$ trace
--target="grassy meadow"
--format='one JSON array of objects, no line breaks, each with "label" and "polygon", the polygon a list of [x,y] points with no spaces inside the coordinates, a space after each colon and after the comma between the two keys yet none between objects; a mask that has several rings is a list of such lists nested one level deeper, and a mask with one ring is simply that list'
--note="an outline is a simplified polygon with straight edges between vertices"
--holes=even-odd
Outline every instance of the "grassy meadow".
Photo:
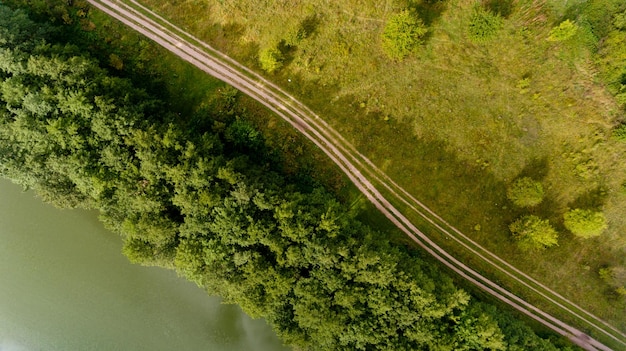
[{"label": "grassy meadow", "polygon": [[[473,0],[423,1],[345,1],[141,0],[157,12],[261,73],[259,53],[269,48],[278,48],[283,56],[282,67],[267,76],[309,105],[398,183],[456,227],[503,258],[620,329],[626,331],[626,297],[616,295],[597,273],[602,267],[626,267],[626,156],[626,145],[611,137],[613,130],[624,118],[624,113],[601,79],[594,54],[600,38],[596,36],[610,9],[621,7],[619,1],[601,0],[590,1],[490,0],[480,4]],[[243,101],[252,118],[275,146],[285,152],[285,167],[304,168],[353,202],[359,198],[324,157],[315,152],[286,126],[244,96]],[[413,11],[429,28],[422,45],[401,61],[389,59],[381,48],[381,34],[389,17],[405,9]],[[547,218],[559,232],[559,246],[542,251],[524,252],[515,245],[507,225],[525,213]],[[592,208],[604,211],[609,227],[600,237],[585,240],[574,237],[563,225],[563,215],[569,208]],[[522,175],[542,181],[546,196],[541,204],[530,209],[517,208],[506,199],[506,186]],[[220,84],[187,67],[182,69],[169,84],[188,97],[180,101],[202,107],[203,89]],[[498,13],[503,21],[495,36],[485,41],[473,41],[466,32],[477,5]],[[574,37],[561,41],[549,41],[550,31],[568,18],[580,24]],[[163,66],[177,66],[171,57],[164,60]]]}]

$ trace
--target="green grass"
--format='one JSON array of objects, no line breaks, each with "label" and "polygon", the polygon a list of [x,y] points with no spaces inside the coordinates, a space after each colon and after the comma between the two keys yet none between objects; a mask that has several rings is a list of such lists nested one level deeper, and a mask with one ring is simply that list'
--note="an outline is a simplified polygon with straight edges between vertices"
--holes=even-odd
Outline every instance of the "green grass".
[{"label": "green grass", "polygon": [[[626,197],[620,189],[626,178],[626,146],[611,139],[611,128],[624,116],[597,78],[587,39],[582,31],[579,38],[557,43],[546,40],[552,28],[558,25],[580,2],[515,1],[496,37],[478,44],[468,39],[467,28],[474,2],[468,0],[426,3],[336,1],[329,5],[321,0],[281,6],[249,1],[143,1],[148,5],[189,31],[259,71],[258,52],[291,36],[307,19],[313,23],[313,33],[286,53],[285,67],[269,76],[318,112],[399,184],[465,233],[511,263],[622,330],[626,330],[625,301],[611,297],[597,273],[603,265],[625,265]],[[380,34],[388,17],[407,7],[414,7],[431,29],[423,47],[400,63],[390,61],[380,49]],[[549,219],[561,234],[558,247],[534,255],[518,250],[506,227],[519,216],[529,213]],[[562,215],[569,207],[602,207],[610,227],[599,239],[577,240],[563,228]],[[249,109],[255,112],[253,119],[286,154],[293,166],[301,156],[310,154],[291,131],[250,102]],[[532,210],[519,210],[506,200],[506,186],[519,175],[541,180],[547,195],[543,203]],[[329,175],[335,171],[326,159],[318,155],[305,162],[309,168],[323,167]],[[171,86],[176,88],[199,78],[181,73]],[[187,87],[187,95],[202,98],[201,83]],[[329,176],[337,190],[346,182],[339,176]]]}]

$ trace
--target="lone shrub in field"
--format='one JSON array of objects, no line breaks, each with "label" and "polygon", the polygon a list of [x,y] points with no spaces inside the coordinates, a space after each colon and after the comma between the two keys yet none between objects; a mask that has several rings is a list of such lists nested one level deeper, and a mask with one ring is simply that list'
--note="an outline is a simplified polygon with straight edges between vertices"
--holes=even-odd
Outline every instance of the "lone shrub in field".
[{"label": "lone shrub in field", "polygon": [[407,9],[390,17],[386,25],[382,34],[382,48],[386,55],[392,59],[400,61],[415,50],[415,48],[422,43],[422,39],[428,30],[420,19],[411,14]]},{"label": "lone shrub in field", "polygon": [[626,267],[620,266],[616,266],[614,267],[604,267],[599,270],[599,274],[600,278],[613,288],[616,293],[623,296],[626,296]]},{"label": "lone shrub in field", "polygon": [[543,220],[537,216],[533,215],[528,215],[520,218],[511,224],[510,224],[509,228],[513,236],[518,241],[518,245],[522,250],[537,249],[542,249],[557,245],[558,241],[558,233],[550,224],[548,220]]},{"label": "lone shrub in field", "polygon": [[470,40],[477,42],[483,42],[492,39],[497,33],[502,26],[502,18],[498,15],[479,6],[477,6],[471,16],[468,31]]},{"label": "lone shrub in field", "polygon": [[607,227],[606,219],[603,213],[591,210],[579,209],[573,209],[564,214],[564,226],[575,235],[582,238],[589,238],[599,236]]},{"label": "lone shrub in field", "polygon": [[512,183],[507,190],[507,198],[517,206],[522,207],[531,207],[537,205],[542,202],[544,195],[544,191],[540,182],[528,177],[522,177]]},{"label": "lone shrub in field", "polygon": [[259,55],[259,61],[262,69],[269,73],[271,73],[277,70],[282,67],[284,57],[280,50],[276,47],[272,46],[274,47],[267,48],[261,51]]},{"label": "lone shrub in field", "polygon": [[564,20],[559,26],[555,27],[551,30],[549,34],[548,41],[559,42],[569,39],[575,35],[578,29],[578,27],[575,23],[570,20]]}]

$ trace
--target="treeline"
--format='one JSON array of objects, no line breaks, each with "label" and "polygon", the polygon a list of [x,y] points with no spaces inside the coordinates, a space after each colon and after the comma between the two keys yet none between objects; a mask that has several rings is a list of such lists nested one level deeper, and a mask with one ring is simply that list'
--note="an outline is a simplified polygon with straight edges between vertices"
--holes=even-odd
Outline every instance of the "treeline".
[{"label": "treeline", "polygon": [[174,268],[182,275],[232,303],[239,304],[249,315],[265,318],[286,343],[304,350],[557,350],[556,346],[507,314],[473,300],[467,293],[454,286],[451,279],[404,247],[389,242],[385,237],[359,222],[332,195],[320,187],[310,190],[287,181],[272,165],[271,152],[266,149],[262,136],[247,122],[233,113],[234,96],[229,90],[216,97],[211,110],[193,118],[183,118],[165,108],[166,104],[134,86],[130,80],[114,76],[76,46],[54,43],[54,28],[32,22],[26,14],[0,5],[0,173],[58,206],[99,209],[104,224],[124,237],[124,252],[132,262]]}]

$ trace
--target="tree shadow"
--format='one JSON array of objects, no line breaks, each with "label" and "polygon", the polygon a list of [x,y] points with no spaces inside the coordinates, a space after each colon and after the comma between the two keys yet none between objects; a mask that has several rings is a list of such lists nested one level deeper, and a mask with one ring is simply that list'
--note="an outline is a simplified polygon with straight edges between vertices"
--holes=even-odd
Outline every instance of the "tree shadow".
[{"label": "tree shadow", "polygon": [[599,186],[596,188],[588,191],[582,194],[577,198],[569,204],[568,204],[570,208],[574,209],[578,208],[587,209],[597,209],[601,207],[605,202],[609,192],[603,186]]},{"label": "tree shadow", "polygon": [[518,178],[529,177],[536,180],[540,180],[544,178],[548,174],[549,168],[549,164],[548,159],[544,157],[539,159],[533,159],[522,169],[518,175]]},{"label": "tree shadow", "polygon": [[305,39],[310,37],[316,34],[318,26],[319,26],[320,22],[320,20],[316,14],[314,14],[305,18],[300,24],[300,28],[299,32],[303,33],[302,34],[302,39]]},{"label": "tree shadow", "polygon": [[506,19],[510,16],[513,11],[513,0],[484,0],[483,3],[483,7],[488,10]]},{"label": "tree shadow", "polygon": [[283,57],[282,61],[283,67],[289,65],[295,58],[300,42],[315,35],[317,31],[320,21],[316,14],[312,14],[301,21],[297,31],[291,36],[289,38],[283,39],[278,43],[278,49]]},{"label": "tree shadow", "polygon": [[431,0],[423,0],[421,1],[411,2],[409,7],[411,10],[416,12],[423,21],[425,25],[430,27],[434,23],[441,17],[442,13],[446,10],[447,6],[447,1]]},{"label": "tree shadow", "polygon": [[561,205],[558,201],[550,197],[545,197],[542,202],[538,205],[526,210],[526,212],[530,212],[532,214],[549,219],[556,229],[562,232],[566,231],[563,225],[563,220],[562,216]]}]

